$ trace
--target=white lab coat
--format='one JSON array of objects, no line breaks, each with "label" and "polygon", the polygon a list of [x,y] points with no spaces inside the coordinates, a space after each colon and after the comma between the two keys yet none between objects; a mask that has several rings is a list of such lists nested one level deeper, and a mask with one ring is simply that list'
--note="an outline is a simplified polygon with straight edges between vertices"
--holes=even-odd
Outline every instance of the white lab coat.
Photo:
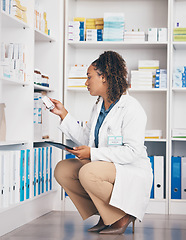
[{"label": "white lab coat", "polygon": [[[116,169],[116,177],[112,194],[110,201],[110,204],[139,219],[142,220],[149,201],[152,182],[153,177],[150,162],[146,152],[146,148],[144,145],[144,136],[147,117],[139,102],[134,98],[127,94],[121,96],[120,100],[113,107],[105,118],[99,131],[99,144],[98,148],[95,148],[94,137],[94,131],[101,108],[103,100],[102,97],[99,102],[93,106],[92,112],[90,118],[85,128],[82,128],[72,116],[71,116],[69,112],[59,127],[66,136],[79,145],[87,145],[91,147],[91,161],[101,161],[114,162]],[[108,136],[123,136],[123,146],[108,146],[107,139],[108,141]]]}]

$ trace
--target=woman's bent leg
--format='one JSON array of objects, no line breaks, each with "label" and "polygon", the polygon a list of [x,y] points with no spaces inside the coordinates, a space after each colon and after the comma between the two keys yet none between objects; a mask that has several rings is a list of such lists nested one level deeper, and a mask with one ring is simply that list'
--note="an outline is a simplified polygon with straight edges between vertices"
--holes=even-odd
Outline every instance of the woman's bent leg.
[{"label": "woman's bent leg", "polygon": [[66,160],[63,160],[59,162],[56,166],[54,173],[55,178],[59,184],[63,187],[76,207],[83,219],[84,220],[98,212],[94,204],[89,196],[82,186],[79,180],[79,171],[81,167],[90,162],[89,160],[69,159]]},{"label": "woman's bent leg", "polygon": [[79,174],[79,178],[82,185],[91,198],[100,214],[103,220],[105,225],[109,225],[114,223],[126,215],[126,213],[120,209],[113,206],[109,205],[109,203],[111,196],[116,175],[116,170],[114,164],[112,163],[101,161],[97,161],[95,162],[91,162],[85,165],[80,169]]}]

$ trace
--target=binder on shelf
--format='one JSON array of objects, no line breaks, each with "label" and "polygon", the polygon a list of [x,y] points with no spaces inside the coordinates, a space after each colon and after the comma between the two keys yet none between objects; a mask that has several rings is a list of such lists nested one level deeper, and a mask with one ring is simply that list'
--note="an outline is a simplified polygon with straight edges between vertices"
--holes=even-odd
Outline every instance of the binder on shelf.
[{"label": "binder on shelf", "polygon": [[154,198],[157,199],[163,199],[164,197],[164,156],[154,156]]},{"label": "binder on shelf", "polygon": [[41,178],[42,192],[43,194],[45,191],[45,168],[46,154],[44,146],[42,149],[42,159],[41,174]]},{"label": "binder on shelf", "polygon": [[186,199],[186,157],[182,157],[181,160],[181,197],[182,199]]},{"label": "binder on shelf", "polygon": [[49,177],[48,169],[50,168],[48,168],[49,164],[49,147],[46,147],[46,179],[45,183],[46,187],[46,193],[48,190],[48,184],[49,182],[48,183]]},{"label": "binder on shelf", "polygon": [[38,186],[37,181],[38,181],[37,176],[37,168],[38,162],[37,164],[38,155],[37,157],[38,151],[38,150],[36,147],[34,150],[34,162],[33,177],[33,195],[34,197],[38,195],[37,194],[38,190],[37,192],[38,187],[36,186]]},{"label": "binder on shelf", "polygon": [[150,198],[153,199],[154,199],[154,157],[153,156],[149,156],[152,169],[153,175],[153,181],[151,191]]},{"label": "binder on shelf", "polygon": [[49,161],[50,167],[50,177],[49,178],[50,190],[52,190],[52,147],[50,147],[50,157]]},{"label": "binder on shelf", "polygon": [[171,161],[171,199],[181,199],[181,157],[176,157],[172,156]]},{"label": "binder on shelf", "polygon": [[21,151],[19,150],[20,151],[15,151],[15,166],[14,170],[15,174],[15,203],[21,202],[20,201],[20,163],[21,155]]},{"label": "binder on shelf", "polygon": [[30,149],[27,149],[26,152],[26,186],[25,184],[26,188],[26,199],[29,199],[30,197]]},{"label": "binder on shelf", "polygon": [[42,194],[41,193],[41,148],[38,148],[38,195]]},{"label": "binder on shelf", "polygon": [[10,160],[9,169],[9,179],[10,183],[9,187],[10,201],[10,205],[14,204],[15,202],[15,171],[14,173],[15,165],[15,152],[13,151],[9,151],[9,162]]},{"label": "binder on shelf", "polygon": [[24,197],[25,187],[24,185],[25,181],[25,174],[24,176],[25,170],[25,150],[21,150],[21,154],[20,165],[20,201],[24,201]]}]

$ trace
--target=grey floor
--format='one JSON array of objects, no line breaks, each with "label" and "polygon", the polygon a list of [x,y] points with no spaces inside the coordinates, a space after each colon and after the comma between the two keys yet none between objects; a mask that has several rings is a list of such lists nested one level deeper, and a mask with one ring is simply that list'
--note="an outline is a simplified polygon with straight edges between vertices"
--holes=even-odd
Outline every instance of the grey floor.
[{"label": "grey floor", "polygon": [[132,234],[132,225],[129,225],[125,233],[121,235],[102,235],[98,233],[91,233],[87,232],[87,229],[97,223],[98,216],[93,216],[87,220],[83,221],[77,212],[51,212],[15,230],[10,233],[0,237],[0,239],[5,240],[186,240],[186,216],[178,215],[166,216],[168,215],[154,215],[146,214],[142,222],[136,222],[135,227],[135,232],[136,233]]}]

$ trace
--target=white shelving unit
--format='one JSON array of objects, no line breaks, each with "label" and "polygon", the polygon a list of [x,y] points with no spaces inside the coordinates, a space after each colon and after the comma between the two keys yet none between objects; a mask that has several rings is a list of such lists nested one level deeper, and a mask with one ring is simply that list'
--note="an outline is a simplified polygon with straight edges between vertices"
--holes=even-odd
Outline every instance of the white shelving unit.
[{"label": "white shelving unit", "polygon": [[[185,14],[183,10],[186,8],[186,0],[172,0],[170,8],[171,8],[171,17],[170,28],[171,30],[170,47],[170,78],[170,122],[169,137],[170,135],[169,144],[170,148],[169,155],[169,161],[171,161],[171,156],[186,156],[186,139],[182,138],[172,138],[171,131],[174,128],[186,128],[186,113],[185,109],[186,95],[186,88],[174,88],[172,85],[172,75],[175,70],[175,68],[181,65],[185,65],[186,61],[186,42],[173,42],[173,28],[176,27],[177,22],[181,23],[180,27],[186,27],[186,19],[184,18]],[[183,199],[171,199],[171,163],[169,166],[169,214],[186,214],[186,201]]]},{"label": "white shelving unit", "polygon": [[[67,87],[68,73],[71,65],[78,64],[84,64],[89,65],[102,53],[106,50],[114,50],[121,54],[126,61],[130,74],[130,70],[138,69],[138,60],[147,60],[151,59],[160,61],[160,68],[165,68],[168,72],[168,79],[170,79],[169,74],[170,70],[169,65],[169,57],[170,39],[166,42],[138,42],[134,43],[122,42],[74,42],[68,41],[68,22],[73,20],[73,17],[100,18],[104,16],[104,12],[122,12],[125,16],[125,26],[127,30],[138,29],[147,33],[149,27],[164,27],[169,28],[170,14],[170,0],[165,0],[135,1],[135,8],[134,5],[134,1],[124,0],[125,1],[116,0],[118,1],[104,0],[99,1],[93,0],[86,1],[80,0],[71,0],[66,1],[65,16],[66,16],[65,25],[66,32],[65,35],[65,58],[64,77],[65,81],[64,86],[64,92],[65,106],[77,120],[84,121],[88,120],[92,106],[96,99],[96,97],[90,96],[86,88],[75,88]],[[146,139],[145,144],[148,148],[149,155],[163,155],[165,158],[166,176],[165,199],[159,200],[151,200],[147,212],[154,213],[168,213],[168,206],[169,202],[168,191],[168,173],[169,167],[168,148],[169,124],[168,120],[169,114],[169,80],[168,82],[167,89],[130,89],[128,93],[140,101],[148,116],[147,129],[162,129],[163,133],[163,139]],[[67,210],[71,204],[67,203]],[[81,108],[86,110],[80,111]],[[66,201],[70,201],[67,197]]]},{"label": "white shelving unit", "polygon": [[[44,147],[45,145],[44,140],[38,142],[34,142],[34,128],[33,119],[34,97],[34,91],[46,91],[48,96],[58,99],[62,102],[63,80],[62,82],[63,70],[63,17],[64,1],[58,0],[54,0],[51,4],[51,0],[39,0],[40,7],[47,13],[47,19],[52,35],[49,36],[35,29],[34,24],[34,12],[36,0],[25,0],[23,5],[27,7],[27,17],[28,23],[25,23],[15,17],[11,16],[2,10],[0,12],[0,42],[9,43],[23,43],[26,48],[25,52],[26,58],[27,82],[18,82],[13,79],[3,78],[0,79],[0,102],[4,102],[6,106],[5,110],[7,131],[5,142],[0,142],[0,151],[17,150],[30,148],[31,152],[31,162],[33,162],[33,149],[35,146]],[[1,221],[0,236],[52,210],[61,210],[61,205],[60,194],[61,189],[57,183],[53,180],[53,190],[22,202],[0,210],[0,217]],[[59,118],[51,113],[49,116],[49,133],[50,139],[61,142],[62,138],[61,132],[56,128],[59,124]],[[50,86],[49,88],[33,84],[34,76],[34,68],[40,69],[42,73],[47,74],[50,78]],[[53,169],[58,161],[62,159],[62,151],[53,148]]]}]

